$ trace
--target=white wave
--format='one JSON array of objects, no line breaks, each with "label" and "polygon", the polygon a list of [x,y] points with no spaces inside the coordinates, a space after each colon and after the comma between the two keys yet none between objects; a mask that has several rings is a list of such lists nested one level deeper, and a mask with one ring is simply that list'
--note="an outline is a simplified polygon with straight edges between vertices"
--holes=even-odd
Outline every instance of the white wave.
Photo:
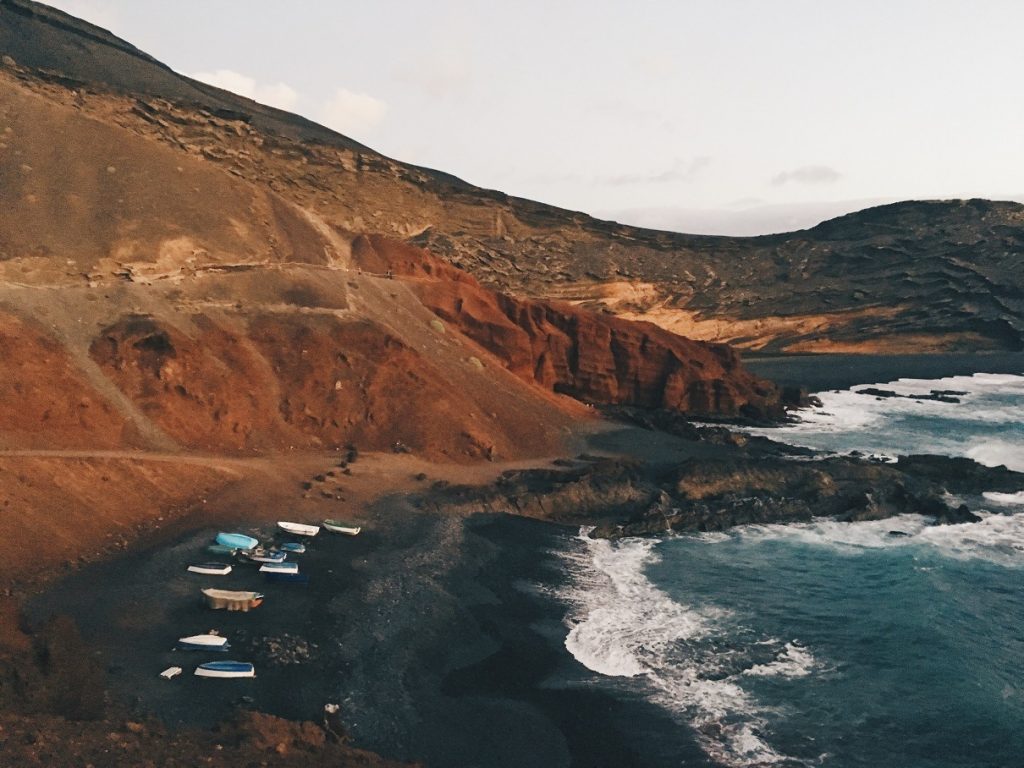
[{"label": "white wave", "polygon": [[924,547],[937,554],[957,560],[982,560],[1006,567],[1024,567],[1024,513],[1011,515],[979,511],[981,522],[952,525],[932,525],[928,518],[917,515],[905,515],[883,520],[848,523],[825,519],[804,523],[740,526],[731,532],[730,536],[750,539],[795,541],[806,545],[828,547],[846,554],[855,554],[867,550]]},{"label": "white wave", "polygon": [[785,645],[774,661],[764,664],[757,664],[745,670],[742,674],[755,677],[775,677],[796,678],[808,676],[820,666],[813,654],[806,648],[791,642]]},{"label": "white wave", "polygon": [[745,649],[728,649],[729,644],[700,642],[723,632],[731,614],[715,606],[690,606],[677,602],[647,579],[645,569],[657,559],[655,540],[628,539],[615,543],[581,537],[581,550],[567,557],[575,582],[564,595],[576,610],[568,619],[570,629],[564,645],[587,668],[602,675],[635,680],[655,703],[690,721],[703,748],[715,761],[737,768],[799,762],[775,751],[765,740],[768,712],[739,684],[744,675],[794,677],[809,673],[816,663],[809,651],[791,643],[781,646],[773,660],[761,665],[745,662]]},{"label": "white wave", "polygon": [[1024,506],[1024,491],[1015,493],[985,492],[982,494],[985,499],[1001,505],[1019,505]]},{"label": "white wave", "polygon": [[987,466],[997,466],[1004,465],[1009,469],[1017,471],[1024,471],[1024,445],[998,440],[990,440],[980,443],[974,443],[966,452],[967,457]]}]

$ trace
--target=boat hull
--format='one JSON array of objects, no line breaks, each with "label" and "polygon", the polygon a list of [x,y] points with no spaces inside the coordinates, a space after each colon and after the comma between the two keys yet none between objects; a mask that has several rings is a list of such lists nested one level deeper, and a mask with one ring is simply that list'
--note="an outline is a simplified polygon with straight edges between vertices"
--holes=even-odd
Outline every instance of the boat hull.
[{"label": "boat hull", "polygon": [[265,563],[258,569],[262,573],[289,573],[293,574],[298,573],[298,563]]},{"label": "boat hull", "polygon": [[246,662],[225,661],[223,662],[211,662],[197,666],[194,674],[199,677],[228,679],[226,678],[251,678],[255,677],[255,672],[254,665]]},{"label": "boat hull", "polygon": [[245,592],[211,589],[204,589],[202,592],[210,608],[217,610],[239,611],[246,612],[257,607],[262,604],[264,596],[260,593],[252,592]]},{"label": "boat hull", "polygon": [[289,533],[300,536],[309,537],[316,536],[320,530],[319,526],[310,525],[285,521],[278,521],[277,525],[281,529]]},{"label": "boat hull", "polygon": [[331,532],[351,536],[358,535],[361,531],[361,526],[352,526],[336,521],[325,521],[322,527]]},{"label": "boat hull", "polygon": [[224,546],[242,550],[250,550],[256,548],[259,543],[257,539],[243,534],[221,532],[217,534],[215,541],[218,544]]},{"label": "boat hull", "polygon": [[187,569],[189,572],[206,575],[228,575],[232,570],[232,566],[226,564],[206,563],[204,564],[190,565]]}]

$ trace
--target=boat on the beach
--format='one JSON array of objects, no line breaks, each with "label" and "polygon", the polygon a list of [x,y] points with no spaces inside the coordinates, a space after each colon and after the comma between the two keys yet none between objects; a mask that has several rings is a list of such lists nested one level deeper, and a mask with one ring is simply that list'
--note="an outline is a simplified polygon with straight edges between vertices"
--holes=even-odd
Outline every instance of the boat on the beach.
[{"label": "boat on the beach", "polygon": [[237,548],[215,543],[207,546],[207,552],[214,554],[225,554],[230,555],[237,552]]},{"label": "boat on the beach", "polygon": [[248,662],[230,661],[214,661],[199,665],[194,672],[196,676],[211,678],[255,678],[254,664]]},{"label": "boat on the beach", "polygon": [[261,565],[258,572],[265,573],[298,573],[299,569],[297,563],[291,562],[279,562],[273,563],[269,562]]},{"label": "boat on the beach", "polygon": [[214,651],[226,651],[230,646],[226,637],[220,635],[213,632],[209,633],[178,638],[177,649],[181,650]]},{"label": "boat on the beach", "polygon": [[183,669],[177,666],[172,666],[162,671],[159,676],[162,678],[170,680],[182,673]]},{"label": "boat on the beach", "polygon": [[187,567],[188,572],[207,575],[228,575],[232,570],[232,566],[229,564],[209,562],[209,563],[194,564]]},{"label": "boat on the beach", "polygon": [[361,531],[361,527],[352,525],[346,522],[332,519],[324,520],[323,527],[327,530],[333,532],[351,536],[358,535]]},{"label": "boat on the beach", "polygon": [[214,609],[225,609],[229,611],[241,611],[246,612],[262,604],[264,597],[262,593],[251,591],[239,591],[208,588],[201,590],[209,606]]},{"label": "boat on the beach", "polygon": [[304,585],[308,584],[310,578],[308,574],[295,572],[291,573],[271,572],[265,572],[264,575],[266,581],[270,583],[275,583]]},{"label": "boat on the beach", "polygon": [[278,545],[278,549],[289,554],[302,554],[306,552],[306,547],[304,544],[297,542],[285,542]]},{"label": "boat on the beach", "polygon": [[294,535],[309,537],[316,536],[320,530],[319,526],[298,523],[285,521],[278,521],[277,526],[285,531]]},{"label": "boat on the beach", "polygon": [[244,550],[250,550],[256,548],[259,543],[257,539],[244,534],[236,533],[219,532],[215,538],[217,544],[235,549]]},{"label": "boat on the beach", "polygon": [[250,562],[267,563],[280,563],[286,559],[287,553],[277,550],[269,550],[259,547],[250,551],[242,553],[243,557]]}]

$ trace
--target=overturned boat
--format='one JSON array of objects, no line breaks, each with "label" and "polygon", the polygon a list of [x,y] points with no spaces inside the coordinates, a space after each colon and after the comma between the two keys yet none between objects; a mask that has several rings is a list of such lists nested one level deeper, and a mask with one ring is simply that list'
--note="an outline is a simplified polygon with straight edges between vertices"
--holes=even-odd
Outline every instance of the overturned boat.
[{"label": "overturned boat", "polygon": [[255,678],[254,664],[248,662],[230,661],[215,661],[202,664],[197,667],[194,674],[201,677],[214,678]]},{"label": "overturned boat", "polygon": [[333,532],[351,536],[358,535],[361,531],[361,527],[352,525],[343,521],[329,519],[324,521],[323,526],[326,530]]},{"label": "overturned boat", "polygon": [[278,521],[277,526],[285,531],[294,535],[309,537],[315,536],[319,533],[320,527],[318,526],[298,523],[285,521]]},{"label": "overturned boat", "polygon": [[176,646],[178,650],[199,651],[227,651],[230,647],[227,638],[211,631],[210,633],[190,636],[179,638]]},{"label": "overturned boat", "polygon": [[202,563],[187,566],[188,571],[194,573],[208,575],[228,575],[232,570],[231,564],[217,563]]},{"label": "overturned boat", "polygon": [[241,611],[246,612],[262,604],[264,597],[262,593],[251,591],[241,591],[206,588],[201,591],[211,609],[224,609],[230,611]]},{"label": "overturned boat", "polygon": [[256,548],[259,543],[257,539],[244,534],[220,532],[216,535],[215,540],[216,544],[233,549],[242,550],[250,550]]}]

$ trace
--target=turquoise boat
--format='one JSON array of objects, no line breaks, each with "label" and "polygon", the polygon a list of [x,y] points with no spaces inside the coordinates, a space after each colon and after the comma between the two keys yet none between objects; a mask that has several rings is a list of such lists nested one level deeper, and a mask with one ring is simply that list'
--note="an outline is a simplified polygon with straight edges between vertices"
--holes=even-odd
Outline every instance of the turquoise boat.
[{"label": "turquoise boat", "polygon": [[217,544],[239,550],[250,550],[258,546],[258,540],[250,536],[238,533],[231,533],[219,532],[215,539]]}]

